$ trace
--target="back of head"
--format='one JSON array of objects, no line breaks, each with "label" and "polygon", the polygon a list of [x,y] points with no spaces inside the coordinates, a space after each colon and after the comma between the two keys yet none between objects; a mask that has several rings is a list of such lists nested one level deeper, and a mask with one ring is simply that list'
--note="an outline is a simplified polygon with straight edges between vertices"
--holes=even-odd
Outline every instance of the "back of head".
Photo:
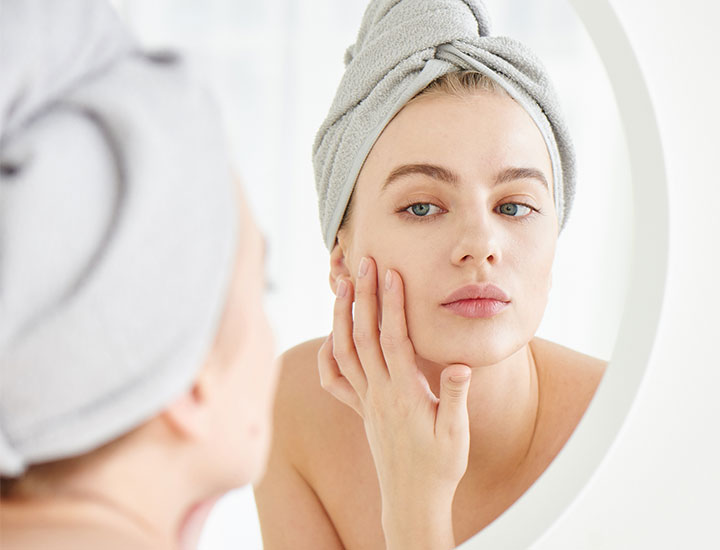
[{"label": "back of head", "polygon": [[225,156],[218,119],[204,93],[188,76],[179,56],[143,54],[107,3],[91,0],[58,3],[51,0],[3,0],[0,28],[0,222],[0,473],[7,478],[22,474],[30,465],[72,457],[100,447],[152,417],[191,384],[213,342],[235,263],[237,215],[234,185]]}]

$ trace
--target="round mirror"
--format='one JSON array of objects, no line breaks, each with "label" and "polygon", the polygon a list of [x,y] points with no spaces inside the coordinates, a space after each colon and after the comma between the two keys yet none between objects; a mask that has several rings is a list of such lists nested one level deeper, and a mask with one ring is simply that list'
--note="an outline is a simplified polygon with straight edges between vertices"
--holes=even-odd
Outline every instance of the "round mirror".
[{"label": "round mirror", "polygon": [[[590,408],[566,446],[537,482],[501,516],[463,546],[469,548],[526,548],[540,537],[578,495],[613,442],[641,382],[657,324],[665,276],[667,217],[665,177],[659,140],[649,98],[629,42],[606,0],[485,0],[494,23],[493,33],[519,38],[537,52],[550,71],[576,143],[579,168],[577,194],[568,225],[560,237],[553,272],[553,288],[538,336],[611,362]],[[269,241],[268,269],[272,287],[267,300],[277,336],[278,352],[327,333],[331,326],[333,296],[327,283],[329,261],[319,227],[311,161],[313,137],[326,114],[343,70],[343,53],[354,38],[368,0],[259,2],[224,0],[197,2],[114,0],[117,8],[147,46],[186,48],[189,58],[220,100],[236,168],[246,182],[247,192]],[[202,549],[258,548],[262,546],[251,489],[246,488],[230,493],[214,508],[200,544]]]},{"label": "round mirror", "polygon": [[586,2],[582,0],[571,0],[572,4],[592,39],[602,60],[614,92],[622,120],[631,166],[634,203],[632,232],[627,237],[632,244],[631,276],[624,304],[624,310],[610,364],[591,404],[570,440],[537,482],[500,518],[465,544],[463,548],[491,548],[524,549],[537,542],[578,496],[612,445],[639,390],[650,356],[659,320],[667,269],[668,229],[667,180],[658,128],[647,87],[629,41],[609,3],[605,1]]}]

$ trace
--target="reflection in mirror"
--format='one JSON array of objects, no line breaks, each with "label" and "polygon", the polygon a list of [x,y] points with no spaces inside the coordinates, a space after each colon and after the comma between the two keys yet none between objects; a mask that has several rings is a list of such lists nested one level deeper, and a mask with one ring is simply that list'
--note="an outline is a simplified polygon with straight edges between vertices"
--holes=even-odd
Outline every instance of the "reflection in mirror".
[{"label": "reflection in mirror", "polygon": [[[351,548],[358,539],[371,546],[382,537],[380,483],[363,421],[354,409],[320,387],[316,356],[322,340],[333,327],[334,298],[326,281],[355,280],[362,256],[371,255],[383,295],[384,269],[393,268],[406,294],[407,323],[418,366],[436,394],[442,367],[452,361],[474,367],[468,400],[470,438],[467,471],[458,486],[453,511],[456,542],[467,539],[510,505],[533,482],[572,432],[611,352],[622,307],[629,253],[630,203],[627,165],[616,108],[601,63],[580,23],[565,0],[485,1],[493,21],[492,34],[519,38],[542,59],[556,88],[577,155],[576,191],[571,213],[559,237],[550,228],[557,220],[552,165],[540,131],[531,118],[500,90],[429,94],[414,101],[395,118],[370,152],[332,256],[322,245],[310,153],[315,133],[327,114],[344,69],[341,58],[355,39],[367,1],[305,3],[241,3],[218,0],[203,6],[117,0],[124,15],[149,45],[186,44],[222,99],[234,155],[251,185],[248,194],[270,239],[270,271],[276,289],[268,301],[280,348],[287,350],[279,403],[285,403],[277,423],[285,455],[275,457],[259,496],[262,517],[269,533],[287,533],[296,548],[304,535],[336,537]],[[251,494],[246,490],[229,495],[210,517],[203,542],[206,548],[260,547]],[[510,300],[510,306],[488,318],[469,319],[451,310],[430,311],[468,282],[494,282]],[[402,174],[381,190],[392,171],[405,164],[440,165],[456,176],[457,186],[447,185],[428,170]],[[521,178],[490,188],[501,166],[520,163],[522,168],[534,168],[548,184],[546,192],[539,178]],[[492,240],[473,239],[493,215],[525,219],[496,222]],[[403,463],[405,473],[422,476],[411,461]],[[513,147],[491,148],[513,135]],[[516,312],[512,325],[499,325],[492,319],[506,319]],[[492,368],[487,365],[511,361],[512,368]],[[485,267],[471,264],[484,253]],[[307,527],[295,533],[288,526],[298,523]],[[457,226],[444,222],[456,213]],[[315,547],[333,547],[324,538]],[[416,479],[416,489],[429,485]]]}]

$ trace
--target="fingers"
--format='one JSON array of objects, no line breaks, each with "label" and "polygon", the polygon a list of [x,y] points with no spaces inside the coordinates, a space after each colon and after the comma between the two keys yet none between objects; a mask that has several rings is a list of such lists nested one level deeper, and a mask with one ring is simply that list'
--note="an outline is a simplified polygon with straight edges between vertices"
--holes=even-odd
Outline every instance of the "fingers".
[{"label": "fingers", "polygon": [[352,387],[359,396],[364,396],[367,389],[367,378],[356,352],[353,335],[352,302],[353,290],[351,281],[344,279],[338,283],[337,294],[334,307],[332,339],[332,354],[341,374],[346,378]]},{"label": "fingers", "polygon": [[382,350],[392,380],[414,380],[417,376],[417,368],[415,362],[415,354],[413,346],[408,336],[404,305],[404,288],[402,280],[399,274],[393,270],[388,269],[384,278],[384,289],[382,311],[382,329],[380,339]]},{"label": "fingers", "polygon": [[467,433],[469,429],[469,424],[467,406],[467,399],[471,376],[471,369],[465,365],[456,364],[445,368],[441,374],[441,383],[437,416],[435,430],[437,434],[446,434]]},{"label": "fingers", "polygon": [[362,417],[362,409],[360,400],[355,390],[347,379],[343,376],[333,355],[333,338],[331,333],[321,347],[318,353],[318,364],[321,386],[338,400],[352,408]]},{"label": "fingers", "polygon": [[353,339],[359,360],[370,383],[381,383],[388,380],[388,371],[380,345],[380,332],[378,328],[377,283],[377,271],[375,261],[365,256],[361,261],[358,270],[355,293],[355,310],[353,332]]}]

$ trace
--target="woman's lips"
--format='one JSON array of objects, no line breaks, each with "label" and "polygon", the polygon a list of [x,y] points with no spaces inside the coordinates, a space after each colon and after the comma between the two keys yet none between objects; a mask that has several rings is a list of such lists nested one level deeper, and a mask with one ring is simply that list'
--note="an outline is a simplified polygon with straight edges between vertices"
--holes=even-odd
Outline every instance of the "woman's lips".
[{"label": "woman's lips", "polygon": [[489,318],[497,314],[507,307],[510,303],[510,298],[502,289],[490,283],[472,284],[460,288],[450,294],[446,299],[442,306],[459,315],[468,318]]},{"label": "woman's lips", "polygon": [[492,317],[500,312],[508,306],[509,302],[486,298],[479,298],[477,299],[468,299],[460,300],[448,303],[442,305],[456,314],[468,318],[488,318]]}]

